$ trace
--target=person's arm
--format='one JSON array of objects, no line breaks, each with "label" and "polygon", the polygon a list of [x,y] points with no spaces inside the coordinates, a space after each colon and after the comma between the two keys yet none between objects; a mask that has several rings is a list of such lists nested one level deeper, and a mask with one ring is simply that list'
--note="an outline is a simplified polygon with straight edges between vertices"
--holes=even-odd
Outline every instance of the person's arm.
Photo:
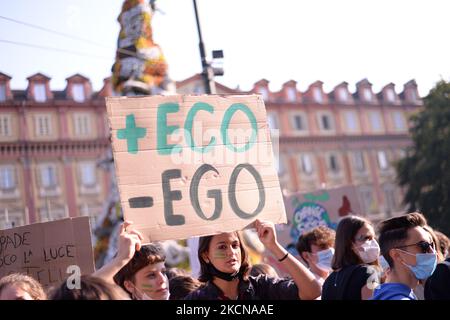
[{"label": "person's arm", "polygon": [[279,260],[288,255],[281,263],[288,271],[297,286],[299,298],[305,300],[313,300],[320,296],[321,292],[321,285],[315,278],[312,272],[307,269],[303,264],[290,254],[278,242],[276,236],[275,228],[273,223],[264,221],[256,220],[254,224],[260,240],[271,253]]},{"label": "person's arm", "polygon": [[118,252],[116,256],[110,262],[106,264],[101,268],[91,275],[96,277],[101,278],[106,281],[114,284],[114,275],[118,272],[133,258],[135,251],[139,251],[141,247],[142,235],[138,231],[132,230],[128,232],[125,229],[133,223],[126,221],[120,226],[120,233],[118,243]]}]

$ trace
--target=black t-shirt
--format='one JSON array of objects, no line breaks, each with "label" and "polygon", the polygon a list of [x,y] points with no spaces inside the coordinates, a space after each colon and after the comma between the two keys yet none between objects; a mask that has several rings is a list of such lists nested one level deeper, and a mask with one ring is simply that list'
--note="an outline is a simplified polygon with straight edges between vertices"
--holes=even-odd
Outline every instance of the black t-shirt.
[{"label": "black t-shirt", "polygon": [[[299,299],[298,293],[298,289],[295,283],[292,279],[288,279],[272,278],[265,275],[260,275],[256,277],[250,276],[248,281],[240,280],[238,291],[239,293],[238,300],[295,300]],[[229,300],[217,286],[210,280],[206,285],[196,290],[185,297],[185,300]]]},{"label": "black t-shirt", "polygon": [[425,300],[450,300],[450,258],[448,258],[445,263],[438,264],[433,274],[429,277],[425,283],[424,290],[424,294]]},{"label": "black t-shirt", "polygon": [[368,279],[372,273],[369,269],[372,266],[366,265],[354,265],[342,268],[341,270],[332,272],[325,281],[322,288],[322,300],[361,300],[361,290],[363,286],[367,284]]}]

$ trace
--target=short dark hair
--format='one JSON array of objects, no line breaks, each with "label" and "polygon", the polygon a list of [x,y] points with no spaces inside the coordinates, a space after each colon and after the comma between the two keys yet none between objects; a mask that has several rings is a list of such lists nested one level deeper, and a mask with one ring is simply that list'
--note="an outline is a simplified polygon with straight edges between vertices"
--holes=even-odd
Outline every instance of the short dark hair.
[{"label": "short dark hair", "polygon": [[393,248],[403,245],[405,241],[408,237],[408,230],[417,227],[424,227],[428,224],[425,218],[422,214],[415,212],[414,213],[410,213],[400,216],[391,218],[383,221],[379,224],[378,228],[379,238],[379,242],[381,253],[392,269],[393,265],[393,261],[388,252]]},{"label": "short dark hair", "polygon": [[296,248],[301,258],[303,252],[311,252],[311,246],[316,245],[322,249],[326,249],[328,247],[334,247],[335,241],[336,232],[332,229],[325,226],[318,226],[300,235],[296,244]]},{"label": "short dark hair", "polygon": [[361,217],[357,216],[345,216],[339,223],[337,227],[336,233],[335,244],[335,253],[333,257],[332,264],[332,269],[337,270],[347,266],[363,264],[364,263],[360,257],[354,252],[352,248],[355,237],[359,230],[364,226],[371,226],[371,223],[367,220]]},{"label": "short dark hair", "polygon": [[66,280],[63,282],[51,292],[50,300],[121,300],[127,298],[127,294],[118,286],[107,282],[103,279],[88,275],[82,275],[80,281],[80,288],[68,288]]},{"label": "short dark hair", "polygon": [[[209,273],[208,267],[208,263],[203,259],[202,254],[208,252],[211,241],[214,235],[200,237],[199,242],[198,254],[198,258],[200,263],[200,275],[198,279],[202,282],[207,282],[213,280],[213,275]],[[248,275],[250,271],[250,267],[247,249],[242,239],[240,232],[236,231],[234,233],[236,234],[240,244],[241,254],[241,266],[239,272],[243,280],[248,280]]]},{"label": "short dark hair", "polygon": [[435,230],[434,232],[439,242],[439,248],[438,248],[442,254],[445,260],[445,256],[446,252],[447,252],[447,255],[450,250],[450,239],[443,233],[439,231]]},{"label": "short dark hair", "polygon": [[14,273],[3,277],[0,280],[0,295],[3,290],[12,285],[17,286],[28,293],[33,300],[47,300],[47,295],[44,290],[43,286],[36,280],[32,277],[24,274],[18,273]]},{"label": "short dark hair", "polygon": [[169,280],[170,300],[181,300],[185,298],[188,294],[196,290],[202,286],[202,283],[198,280],[190,276],[186,275],[187,276],[175,276]]},{"label": "short dark hair", "polygon": [[114,281],[127,292],[128,292],[124,284],[126,280],[130,281],[134,283],[135,279],[134,277],[137,272],[148,265],[155,264],[160,262],[164,262],[166,258],[162,246],[158,243],[153,243],[142,246],[140,250],[135,252],[133,257],[114,277]]}]

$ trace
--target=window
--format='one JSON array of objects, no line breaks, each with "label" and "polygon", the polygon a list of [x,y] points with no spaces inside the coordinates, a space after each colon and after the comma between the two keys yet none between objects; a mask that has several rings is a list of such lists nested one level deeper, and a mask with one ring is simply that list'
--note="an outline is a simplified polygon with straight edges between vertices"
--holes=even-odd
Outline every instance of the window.
[{"label": "window", "polygon": [[1,85],[0,83],[0,102],[2,102],[6,101],[6,85],[2,83]]},{"label": "window", "polygon": [[411,89],[410,91],[409,89],[409,95],[410,101],[414,101],[413,102],[417,100],[417,95],[415,90]]},{"label": "window", "polygon": [[4,207],[0,209],[0,229],[5,229],[17,227],[24,225],[24,220],[23,211],[19,209],[15,208],[12,208]]},{"label": "window", "polygon": [[50,136],[52,132],[51,123],[51,115],[36,115],[35,120],[35,130],[36,136]]},{"label": "window", "polygon": [[378,112],[369,112],[369,119],[371,127],[373,131],[382,131],[383,129],[381,114]]},{"label": "window", "polygon": [[90,114],[74,114],[74,127],[75,135],[78,136],[86,136],[90,135],[91,131],[91,119]]},{"label": "window", "polygon": [[388,167],[388,163],[386,153],[383,151],[378,151],[377,153],[377,157],[379,168],[382,170],[386,170]]},{"label": "window", "polygon": [[276,114],[274,113],[268,113],[267,118],[268,124],[270,129],[273,130],[278,130],[279,128],[278,123],[278,119]]},{"label": "window", "polygon": [[0,115],[0,137],[7,137],[11,136],[12,132],[11,127],[11,116],[9,115]]},{"label": "window", "polygon": [[295,129],[298,130],[306,130],[303,118],[301,115],[295,115],[294,118]]},{"label": "window", "polygon": [[369,102],[372,101],[372,93],[370,89],[368,88],[364,88],[363,91],[364,100]]},{"label": "window", "polygon": [[395,212],[398,207],[398,205],[396,199],[396,195],[395,188],[392,184],[387,184],[383,186],[383,190],[385,199],[385,205],[386,211],[389,215],[390,213]]},{"label": "window", "polygon": [[94,162],[83,162],[81,163],[80,164],[80,176],[81,184],[84,186],[90,187],[95,186],[97,182],[96,175],[96,166]]},{"label": "window", "polygon": [[353,154],[353,161],[355,169],[360,172],[364,172],[365,170],[365,165],[364,156],[363,152],[359,151],[355,151]]},{"label": "window", "polygon": [[44,102],[47,100],[46,93],[46,85],[42,83],[35,83],[34,86],[34,97],[35,101],[40,102]]},{"label": "window", "polygon": [[402,112],[401,111],[397,111],[392,113],[394,124],[395,129],[398,131],[402,131],[406,130],[406,124],[405,119]]},{"label": "window", "polygon": [[0,189],[4,190],[8,190],[15,189],[16,187],[15,173],[15,169],[13,165],[8,165],[6,166],[1,166],[0,169]]},{"label": "window", "polygon": [[55,188],[57,185],[57,175],[56,166],[52,164],[45,164],[41,165],[40,170],[41,186],[45,188],[50,189]]},{"label": "window", "polygon": [[333,154],[328,156],[328,168],[331,172],[336,173],[338,173],[340,170],[337,157],[337,156]]},{"label": "window", "polygon": [[72,85],[72,92],[73,98],[76,102],[80,102],[81,103],[85,101],[85,97],[84,86],[85,85],[78,83]]},{"label": "window", "polygon": [[193,90],[194,95],[195,94],[204,94],[204,90],[202,85],[196,84]]},{"label": "window", "polygon": [[393,89],[387,89],[386,93],[387,99],[390,102],[395,102],[395,93]]},{"label": "window", "polygon": [[313,90],[313,94],[315,102],[320,103],[324,102],[323,101],[323,98],[321,89],[317,87],[316,86]]},{"label": "window", "polygon": [[348,100],[348,92],[345,88],[341,88],[338,90],[339,100],[342,102],[347,102]]},{"label": "window", "polygon": [[267,88],[263,87],[260,87],[258,90],[259,94],[261,94],[265,102],[266,101],[268,100],[268,92]]},{"label": "window", "polygon": [[312,174],[313,170],[312,159],[311,161],[311,156],[307,154],[303,154],[302,156],[301,154],[301,166],[302,172],[308,175]]},{"label": "window", "polygon": [[331,114],[325,113],[320,113],[318,114],[319,118],[319,125],[321,130],[327,131],[334,130],[334,123]]},{"label": "window", "polygon": [[296,98],[296,94],[297,96],[296,89],[291,87],[287,90],[288,101],[293,102],[295,102],[297,97]]},{"label": "window", "polygon": [[352,111],[346,111],[344,114],[346,129],[350,132],[355,132],[359,130],[359,127],[356,113]]}]

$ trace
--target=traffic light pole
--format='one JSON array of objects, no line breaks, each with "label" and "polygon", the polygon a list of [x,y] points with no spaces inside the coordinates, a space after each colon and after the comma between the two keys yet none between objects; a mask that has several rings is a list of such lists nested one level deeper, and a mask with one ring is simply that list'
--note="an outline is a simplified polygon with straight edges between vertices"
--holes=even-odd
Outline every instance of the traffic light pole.
[{"label": "traffic light pole", "polygon": [[209,65],[206,59],[206,57],[204,45],[201,32],[200,24],[197,7],[196,0],[193,0],[195,14],[199,39],[199,45],[202,67],[202,74],[204,82],[205,89],[205,93],[208,94],[214,94],[215,92],[215,87],[213,82],[213,78],[212,69]]}]

